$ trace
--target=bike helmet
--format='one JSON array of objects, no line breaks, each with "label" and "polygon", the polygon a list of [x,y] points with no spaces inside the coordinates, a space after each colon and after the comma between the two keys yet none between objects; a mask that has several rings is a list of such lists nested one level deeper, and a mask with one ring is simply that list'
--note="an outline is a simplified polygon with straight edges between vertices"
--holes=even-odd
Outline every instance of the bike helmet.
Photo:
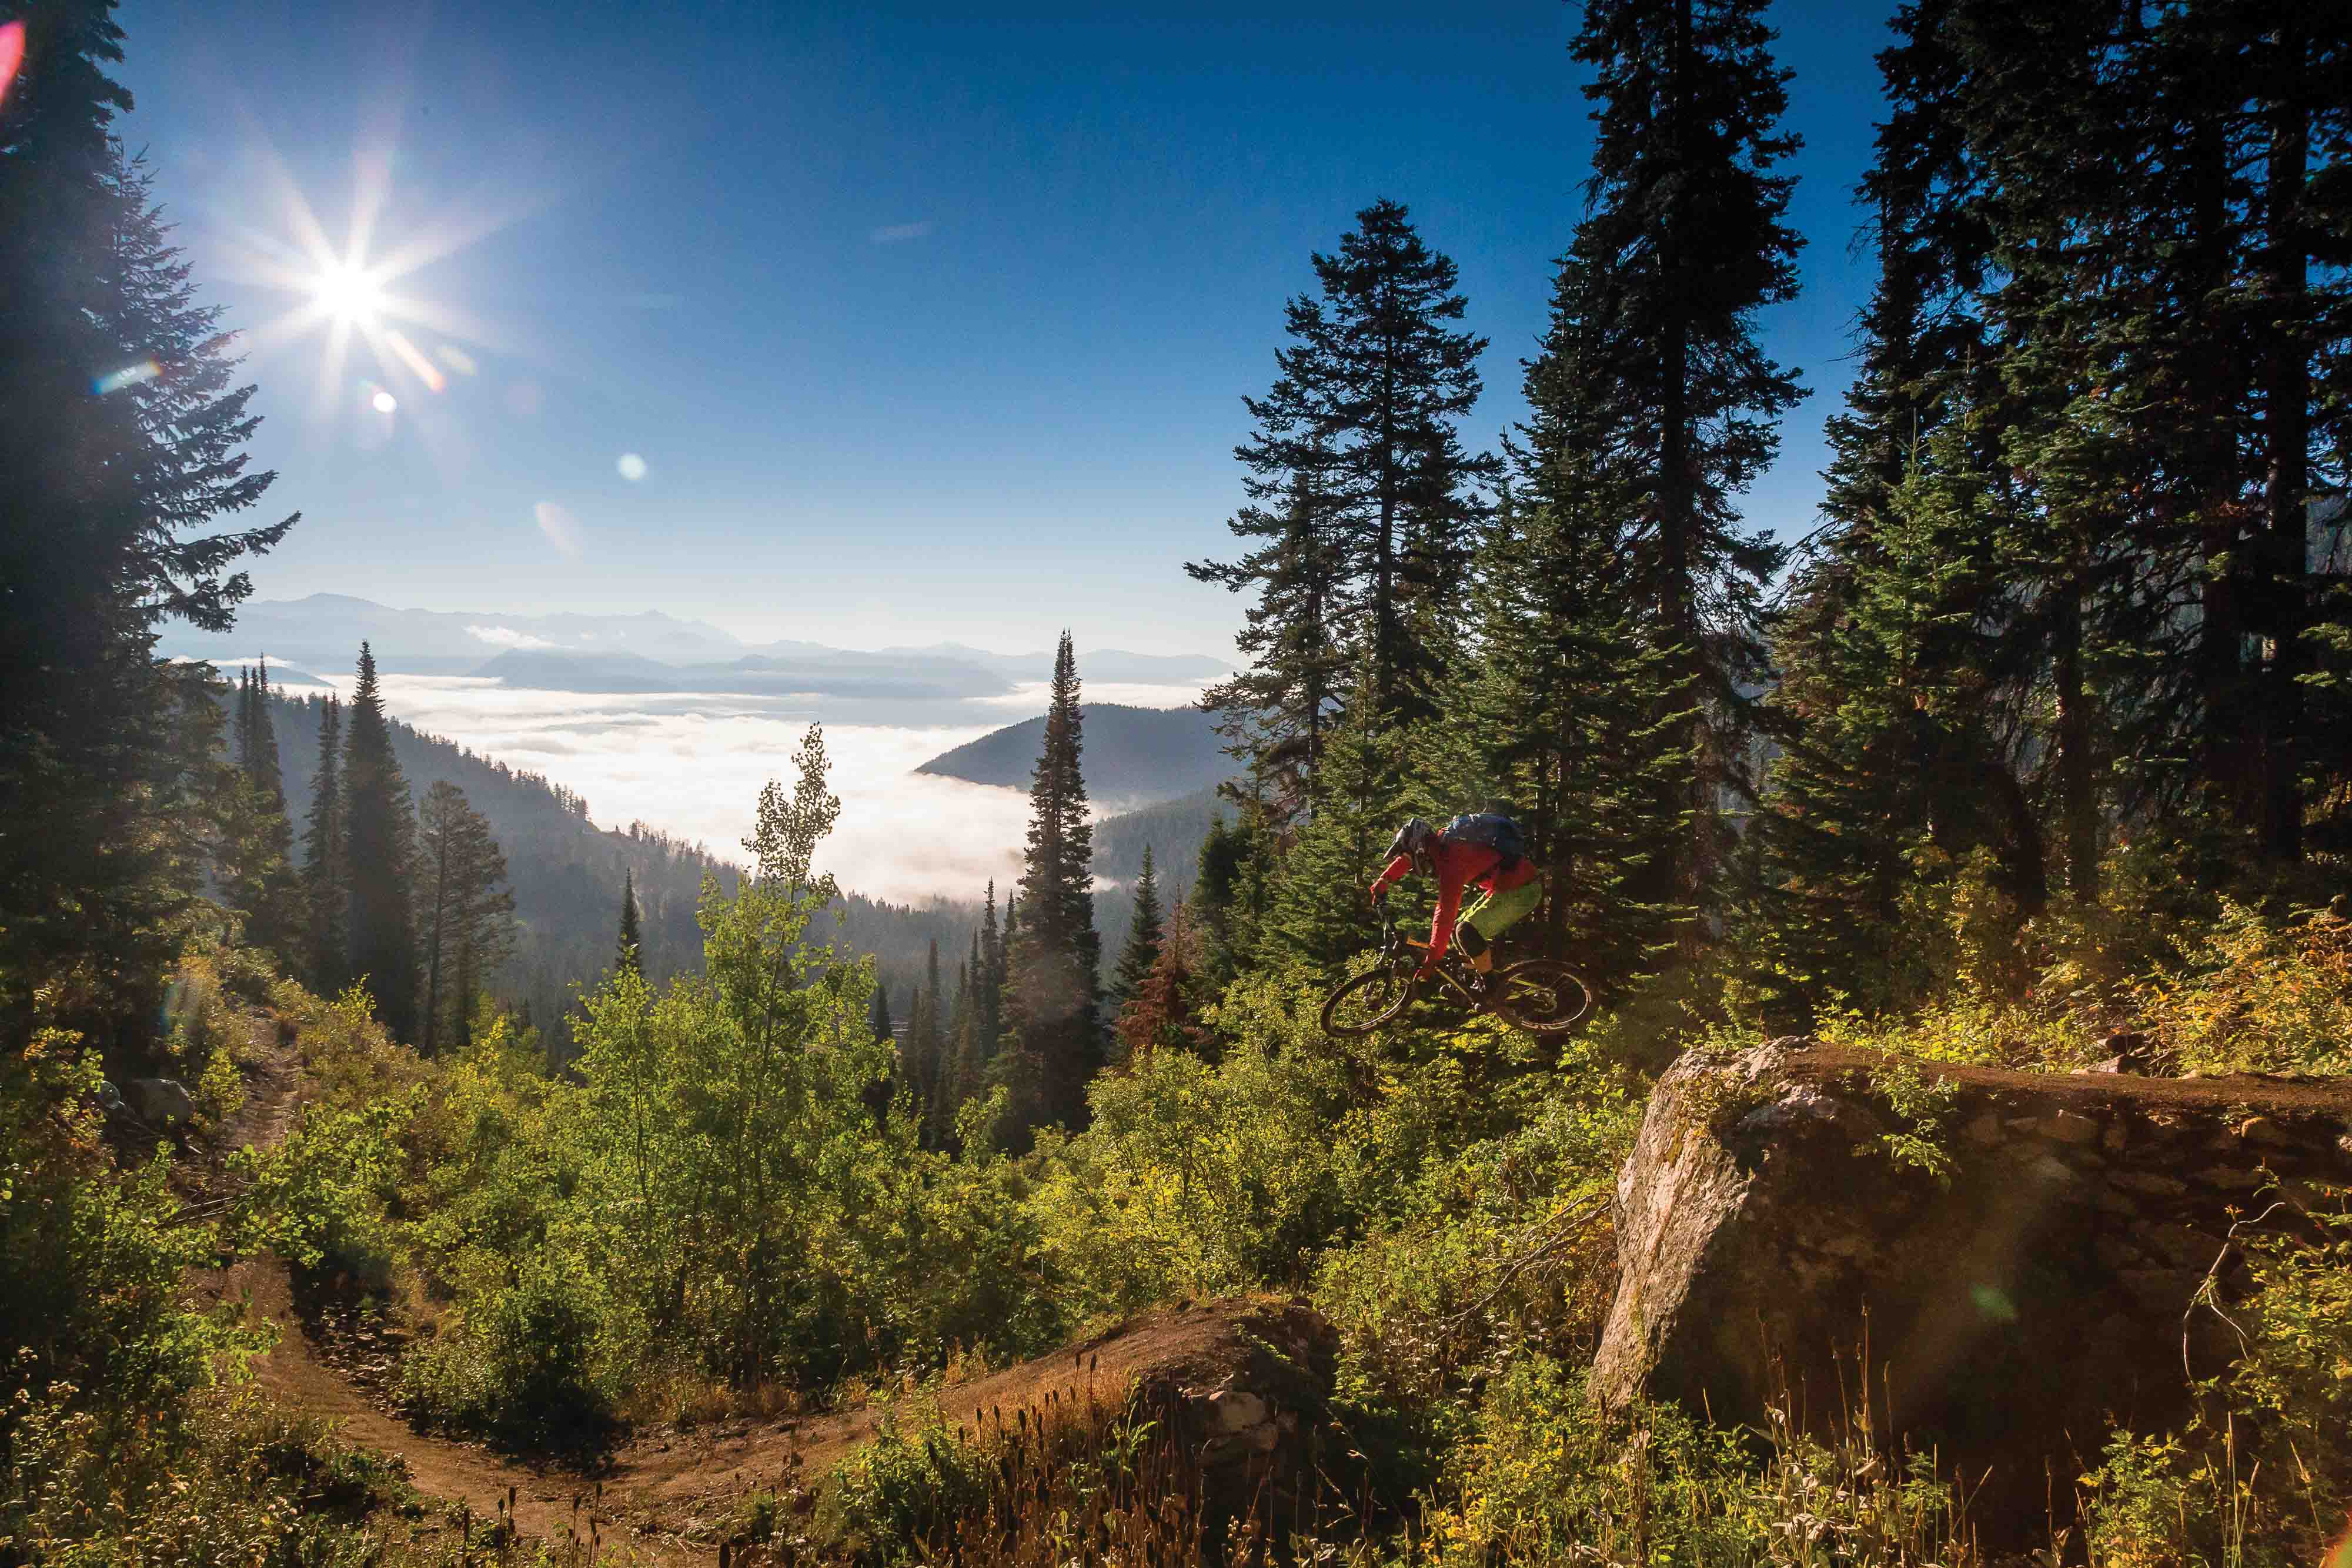
[{"label": "bike helmet", "polygon": [[1438,836],[1437,831],[1425,820],[1415,817],[1407,821],[1398,831],[1387,854],[1391,861],[1400,856],[1409,856],[1417,866],[1426,868]]}]

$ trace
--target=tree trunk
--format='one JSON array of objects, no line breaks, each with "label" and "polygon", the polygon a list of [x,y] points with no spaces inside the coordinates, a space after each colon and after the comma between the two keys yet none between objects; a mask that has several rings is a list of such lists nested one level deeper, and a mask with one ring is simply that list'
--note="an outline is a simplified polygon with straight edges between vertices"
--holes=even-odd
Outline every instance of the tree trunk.
[{"label": "tree trunk", "polygon": [[2053,637],[2053,677],[2057,689],[2058,773],[2068,890],[2085,904],[2098,896],[2099,808],[2091,751],[2093,727],[2083,674],[2083,604],[2079,586],[2068,585]]},{"label": "tree trunk", "polygon": [[2308,614],[2305,509],[2309,449],[2310,354],[2302,322],[2307,282],[2307,247],[2302,233],[2302,193],[2307,172],[2310,133],[2305,106],[2305,43],[2290,5],[2281,10],[2276,98],[2272,107],[2267,187],[2269,340],[2264,391],[2264,421],[2269,457],[2266,493],[2270,657],[2265,677],[2262,748],[2263,838],[2269,853],[2289,862],[2302,858],[2302,803],[2299,748],[2303,695],[2298,681],[2308,661],[2302,639]]},{"label": "tree trunk", "polygon": [[1661,370],[1660,462],[1658,497],[1660,620],[1679,649],[1667,667],[1679,678],[1670,701],[1692,706],[1691,715],[1679,727],[1692,762],[1689,806],[1693,823],[1684,839],[1682,864],[1673,868],[1673,881],[1687,902],[1696,904],[1713,866],[1714,828],[1699,678],[1701,669],[1693,577],[1696,525],[1688,379],[1691,326],[1686,289],[1681,277],[1687,235],[1687,183],[1691,162],[1689,122],[1694,0],[1678,0],[1674,17],[1668,86],[1675,204],[1662,226],[1658,251],[1662,298],[1665,302],[1659,350]]}]

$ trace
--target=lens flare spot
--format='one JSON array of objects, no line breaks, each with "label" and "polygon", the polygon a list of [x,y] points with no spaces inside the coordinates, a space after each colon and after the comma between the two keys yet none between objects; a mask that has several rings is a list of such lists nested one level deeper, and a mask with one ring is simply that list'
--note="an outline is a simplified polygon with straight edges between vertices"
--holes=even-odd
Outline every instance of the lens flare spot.
[{"label": "lens flare spot", "polygon": [[631,482],[638,482],[646,479],[649,466],[640,455],[631,452],[621,455],[617,461],[616,467],[621,476]]},{"label": "lens flare spot", "polygon": [[388,415],[394,413],[398,406],[396,398],[388,391],[379,390],[374,392],[370,400],[370,404],[377,413]]},{"label": "lens flare spot", "polygon": [[154,361],[149,360],[137,362],[93,382],[93,392],[102,396],[138,383],[159,378],[163,373],[162,366]]},{"label": "lens flare spot", "polygon": [[0,103],[5,103],[23,59],[26,33],[25,24],[21,19],[0,25]]},{"label": "lens flare spot", "polygon": [[567,557],[577,557],[580,548],[578,523],[566,508],[553,502],[541,501],[534,506],[535,518],[541,532],[560,553]]},{"label": "lens flare spot", "polygon": [[429,360],[404,335],[395,329],[386,328],[383,331],[384,341],[429,390],[438,394],[446,388],[446,381],[439,369]]},{"label": "lens flare spot", "polygon": [[478,366],[475,361],[462,350],[451,344],[442,343],[436,350],[437,358],[451,370],[461,375],[471,377],[478,373]]}]

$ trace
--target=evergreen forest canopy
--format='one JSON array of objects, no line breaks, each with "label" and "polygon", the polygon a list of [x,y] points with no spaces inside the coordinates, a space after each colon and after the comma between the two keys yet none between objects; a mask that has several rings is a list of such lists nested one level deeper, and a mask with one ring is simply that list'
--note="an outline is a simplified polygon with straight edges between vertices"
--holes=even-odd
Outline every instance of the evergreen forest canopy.
[{"label": "evergreen forest canopy", "polygon": [[[548,789],[478,761],[450,771],[384,713],[367,648],[351,703],[298,704],[156,654],[161,627],[230,628],[259,558],[295,528],[246,460],[251,391],[123,140],[122,37],[109,0],[0,6],[25,46],[0,113],[0,1560],[130,1562],[163,1539],[186,1561],[428,1561],[309,1477],[356,1461],[235,1390],[256,1329],[189,1301],[188,1270],[275,1259],[408,1329],[386,1392],[413,1423],[543,1452],[780,1397],[845,1404],[1170,1301],[1260,1290],[1306,1294],[1337,1328],[1350,1526],[1376,1555],[1780,1563],[1792,1540],[1879,1541],[1883,1563],[1970,1561],[1966,1479],[1871,1455],[1827,1498],[1820,1452],[1669,1408],[1596,1412],[1580,1390],[1612,1275],[1606,1249],[1561,1218],[1598,1211],[1666,1061],[1796,1030],[1885,1051],[1918,1116],[1889,1157],[1935,1170],[1941,1128],[1913,1058],[2079,1070],[2125,1025],[2169,1071],[2352,1074],[2352,16],[2316,5],[1918,0],[1893,15],[1864,238],[1878,259],[1817,531],[1776,540],[1741,514],[1801,384],[1762,350],[1759,320],[1797,293],[1787,91],[1759,0],[1589,0],[1571,49],[1597,131],[1582,221],[1563,238],[1548,330],[1523,364],[1527,416],[1492,455],[1464,445],[1485,354],[1452,262],[1394,200],[1367,204],[1284,311],[1272,382],[1248,397],[1233,555],[1189,569],[1238,595],[1244,668],[1207,697],[1236,768],[1195,857],[1139,854],[1119,934],[1097,903],[1100,824],[1087,789],[1081,674],[1066,634],[1036,741],[1021,877],[923,938],[895,992],[830,923],[844,896],[814,859],[840,811],[818,728],[761,800],[741,876],[659,836],[502,834],[502,793]],[[2088,1434],[2059,1550],[2101,1563],[2314,1562],[2352,1504],[2352,1242],[2343,1195],[2311,1194],[2290,1221],[2249,1220],[2232,1360],[2179,1430]],[[1514,940],[1578,965],[1601,1006],[1565,1044],[1430,1007],[1361,1041],[1328,1037],[1317,1009],[1378,934],[1365,890],[1399,820],[1477,808],[1517,817],[1548,895]],[[827,1481],[832,1536],[747,1514],[753,1549],[917,1561],[997,1462],[909,1414]],[[585,949],[514,923],[524,888],[593,862],[622,875]],[[575,1004],[505,1006],[489,978],[523,952],[587,985]],[[191,1085],[185,1122],[160,1128],[121,1108],[110,1084],[160,1074]],[[274,1142],[236,1119],[278,1073],[297,1085]],[[998,1554],[1060,1562],[1043,1526]]]}]

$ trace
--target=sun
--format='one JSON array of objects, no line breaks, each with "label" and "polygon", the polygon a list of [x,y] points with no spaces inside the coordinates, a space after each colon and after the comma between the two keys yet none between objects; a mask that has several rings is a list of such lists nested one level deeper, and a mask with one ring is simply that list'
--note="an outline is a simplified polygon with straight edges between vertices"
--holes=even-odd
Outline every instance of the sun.
[{"label": "sun", "polygon": [[321,268],[311,283],[311,291],[320,308],[338,321],[362,327],[375,325],[385,305],[385,296],[378,280],[365,270],[345,263],[335,263]]}]

